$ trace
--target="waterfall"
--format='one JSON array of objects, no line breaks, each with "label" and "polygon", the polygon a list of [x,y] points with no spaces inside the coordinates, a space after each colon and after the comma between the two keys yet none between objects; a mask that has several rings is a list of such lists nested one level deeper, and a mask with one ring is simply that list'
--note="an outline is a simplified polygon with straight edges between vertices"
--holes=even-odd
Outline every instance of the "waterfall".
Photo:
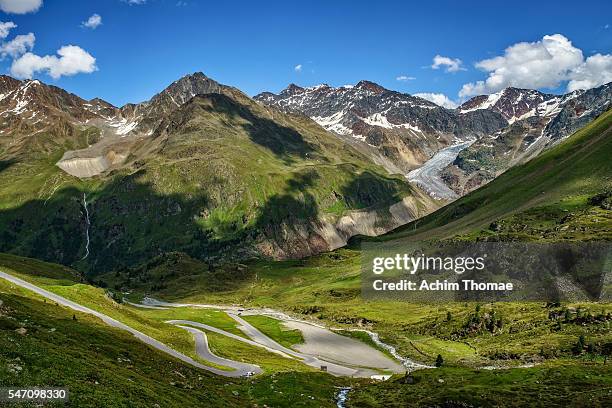
[{"label": "waterfall", "polygon": [[87,206],[86,195],[87,194],[83,193],[83,206],[85,211],[86,219],[86,248],[85,246],[86,251],[85,255],[82,259],[82,260],[86,259],[89,255],[90,236],[89,235],[90,221],[88,208]]}]

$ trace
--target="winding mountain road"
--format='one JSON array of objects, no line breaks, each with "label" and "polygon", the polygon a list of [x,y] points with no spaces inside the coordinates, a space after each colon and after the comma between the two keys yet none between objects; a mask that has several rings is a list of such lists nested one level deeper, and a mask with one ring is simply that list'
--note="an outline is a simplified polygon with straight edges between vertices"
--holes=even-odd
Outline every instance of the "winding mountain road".
[{"label": "winding mountain road", "polygon": [[200,358],[215,364],[232,368],[235,370],[230,372],[228,376],[234,377],[247,376],[263,373],[263,371],[258,365],[235,361],[217,356],[210,351],[207,338],[206,333],[193,327],[178,325],[177,326],[189,332],[193,335],[196,347],[196,352]]},{"label": "winding mountain road", "polygon": [[[296,319],[282,312],[268,308],[247,308],[236,306],[187,303],[173,303],[161,301],[150,297],[145,297],[142,304],[132,304],[137,307],[168,309],[185,307],[222,310],[239,323],[238,329],[242,331],[260,346],[265,346],[270,350],[280,351],[285,356],[293,356],[314,367],[327,366],[329,371],[337,375],[344,375],[362,377],[380,374],[379,370],[396,373],[430,367],[405,358],[398,354],[395,348],[381,341],[376,333],[364,330],[356,330],[366,332],[379,347],[388,351],[395,359],[389,358],[377,349],[345,336],[338,335],[334,330],[312,322]],[[301,331],[305,339],[305,344],[295,346],[290,349],[283,346],[271,339],[240,316],[258,315],[265,316],[281,321],[287,327]],[[208,328],[211,326],[195,323],[196,327]],[[239,341],[245,341],[243,337],[237,336]],[[212,330],[219,332],[219,329],[213,327]],[[234,334],[229,333],[230,337],[234,338]],[[171,321],[167,323],[177,323]]]},{"label": "winding mountain road", "polygon": [[[305,364],[318,369],[325,367],[326,371],[333,375],[369,378],[374,375],[380,374],[379,369],[401,372],[401,366],[392,364],[381,364],[374,356],[380,352],[374,349],[369,351],[360,349],[361,353],[370,354],[368,362],[373,363],[371,368],[363,367],[359,362],[364,358],[356,358],[354,351],[348,350],[342,351],[345,342],[353,340],[331,333],[324,336],[327,343],[327,352],[316,353],[312,350],[308,352],[300,352],[281,345],[239,316],[237,310],[224,310],[227,314],[239,324],[238,328],[250,338],[246,338],[206,324],[187,320],[170,320],[166,322],[189,332],[194,337],[196,354],[204,360],[223,367],[227,367],[234,370],[224,370],[214,367],[207,366],[153,338],[105,314],[81,305],[10,274],[0,270],[0,277],[12,283],[68,308],[95,316],[108,325],[128,332],[144,343],[192,366],[226,377],[244,377],[264,372],[258,365],[240,362],[220,357],[212,353],[209,347],[206,334],[203,330],[219,334],[255,347],[263,348],[286,358],[297,359]],[[342,344],[328,340],[330,335],[343,339]],[[150,308],[165,308],[159,305],[139,305]],[[310,331],[317,330],[322,331],[326,329],[310,327]],[[315,337],[321,337],[321,333],[317,332]],[[303,326],[298,328],[307,332]],[[331,358],[324,358],[327,354]]]},{"label": "winding mountain road", "polygon": [[[175,320],[167,321],[167,323],[176,325],[179,327],[192,326],[220,334],[253,346],[263,348],[269,351],[280,355],[286,358],[295,358],[312,367],[319,369],[323,366],[327,366],[327,372],[334,375],[343,376],[355,376],[368,378],[372,375],[379,374],[375,371],[371,370],[356,369],[321,360],[313,356],[300,353],[285,347],[279,344],[240,318],[245,324],[241,329],[252,339],[248,339],[209,325],[197,322],[184,320]],[[237,316],[227,313],[232,317],[237,317]]]},{"label": "winding mountain road", "polygon": [[249,371],[258,372],[262,370],[257,366],[232,361],[229,365],[230,360],[223,359],[212,354],[208,348],[207,343],[205,347],[201,343],[206,343],[206,339],[202,332],[197,329],[198,334],[188,329],[196,339],[196,350],[201,357],[211,362],[237,369],[234,371],[227,371],[207,366],[173,349],[161,342],[115,319],[109,316],[74,302],[0,270],[0,278],[1,278],[23,288],[31,291],[58,304],[65,306],[76,311],[92,315],[100,319],[109,326],[130,332],[139,340],[148,345],[188,364],[195,367],[209,371],[215,374],[227,377],[238,377],[246,375]]},{"label": "winding mountain road", "polygon": [[226,313],[240,324],[238,328],[254,340],[262,344],[266,344],[267,346],[300,359],[306,364],[312,367],[319,369],[323,366],[327,366],[327,372],[336,375],[342,376],[363,377],[367,378],[380,373],[374,370],[365,368],[355,368],[349,367],[333,362],[319,358],[315,355],[304,353],[290,349],[281,345],[267,336],[252,325],[234,313]]}]

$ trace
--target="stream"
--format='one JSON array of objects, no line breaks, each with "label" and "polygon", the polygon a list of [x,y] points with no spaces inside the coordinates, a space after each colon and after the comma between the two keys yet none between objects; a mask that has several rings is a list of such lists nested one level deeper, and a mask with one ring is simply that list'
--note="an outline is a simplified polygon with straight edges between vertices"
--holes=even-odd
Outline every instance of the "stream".
[{"label": "stream", "polygon": [[336,399],[337,405],[338,408],[345,408],[346,406],[346,402],[348,398],[348,395],[351,389],[351,387],[344,387],[340,389],[336,395]]},{"label": "stream", "polygon": [[372,332],[368,330],[362,329],[349,329],[349,331],[359,331],[364,332],[369,335],[370,339],[379,347],[384,349],[387,351],[406,368],[407,371],[413,371],[419,369],[430,368],[434,368],[434,367],[423,364],[418,363],[408,358],[402,356],[397,352],[396,348],[380,340],[378,333]]}]

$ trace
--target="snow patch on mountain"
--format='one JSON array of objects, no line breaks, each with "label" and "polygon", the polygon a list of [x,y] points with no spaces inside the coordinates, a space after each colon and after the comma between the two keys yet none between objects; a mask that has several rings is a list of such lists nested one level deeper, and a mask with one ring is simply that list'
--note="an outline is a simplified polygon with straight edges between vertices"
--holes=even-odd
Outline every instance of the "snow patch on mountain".
[{"label": "snow patch on mountain", "polygon": [[396,124],[389,122],[388,118],[383,114],[379,113],[375,113],[365,118],[361,118],[364,122],[368,124],[373,126],[377,126],[389,129],[402,128],[413,130],[413,131],[422,133],[422,130],[416,125],[412,125],[408,123]]},{"label": "snow patch on mountain", "polygon": [[502,95],[504,91],[501,91],[496,93],[488,95],[487,99],[481,103],[471,108],[463,108],[458,111],[461,113],[466,113],[478,110],[484,109],[488,109],[494,106],[498,102]]},{"label": "snow patch on mountain", "polygon": [[320,125],[327,130],[343,135],[350,135],[356,138],[361,140],[365,140],[365,137],[359,135],[355,135],[351,129],[343,125],[342,122],[344,118],[344,111],[339,111],[330,116],[324,117],[312,117],[312,119]]},{"label": "snow patch on mountain", "polygon": [[114,119],[108,123],[109,126],[115,128],[115,132],[117,135],[124,136],[133,131],[139,124],[138,120],[129,121],[126,117],[121,119]]}]

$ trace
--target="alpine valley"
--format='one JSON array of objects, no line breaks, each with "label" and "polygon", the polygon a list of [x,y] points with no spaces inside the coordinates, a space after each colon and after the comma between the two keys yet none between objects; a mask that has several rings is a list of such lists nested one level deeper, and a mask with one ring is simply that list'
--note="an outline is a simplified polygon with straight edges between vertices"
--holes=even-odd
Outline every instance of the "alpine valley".
[{"label": "alpine valley", "polygon": [[510,167],[523,162],[559,142],[607,109],[612,99],[612,85],[560,96],[510,88],[490,96],[473,98],[452,111],[417,97],[390,91],[366,80],[340,89],[325,85],[303,89],[292,84],[277,96],[266,92],[252,99],[235,88],[222,85],[199,72],[179,79],[147,102],[117,108],[100,99],[86,101],[59,88],[35,81],[19,81],[7,76],[0,77],[2,121],[0,148],[2,162],[0,214],[1,231],[0,250],[74,266],[84,271],[96,273],[134,265],[166,252],[179,251],[213,263],[228,257],[237,260],[260,256],[277,259],[298,258],[342,247],[352,235],[378,235],[420,217],[487,182]]},{"label": "alpine valley", "polygon": [[[464,243],[610,244],[612,232],[612,83],[563,95],[513,88],[473,98],[451,110],[418,97],[389,90],[367,80],[343,87],[291,85],[277,95],[266,92],[253,97],[197,72],[177,80],[145,102],[117,107],[101,99],[86,100],[43,82],[0,76],[0,387],[58,386],[70,388],[69,407],[453,407],[610,406],[612,399],[612,316],[609,260],[600,268],[572,262],[571,253],[561,260],[570,267],[587,271],[574,280],[556,276],[545,281],[568,296],[548,301],[495,302],[454,298],[440,303],[362,298],[362,263],[367,245],[455,244]],[[582,277],[594,290],[578,297]]]}]

